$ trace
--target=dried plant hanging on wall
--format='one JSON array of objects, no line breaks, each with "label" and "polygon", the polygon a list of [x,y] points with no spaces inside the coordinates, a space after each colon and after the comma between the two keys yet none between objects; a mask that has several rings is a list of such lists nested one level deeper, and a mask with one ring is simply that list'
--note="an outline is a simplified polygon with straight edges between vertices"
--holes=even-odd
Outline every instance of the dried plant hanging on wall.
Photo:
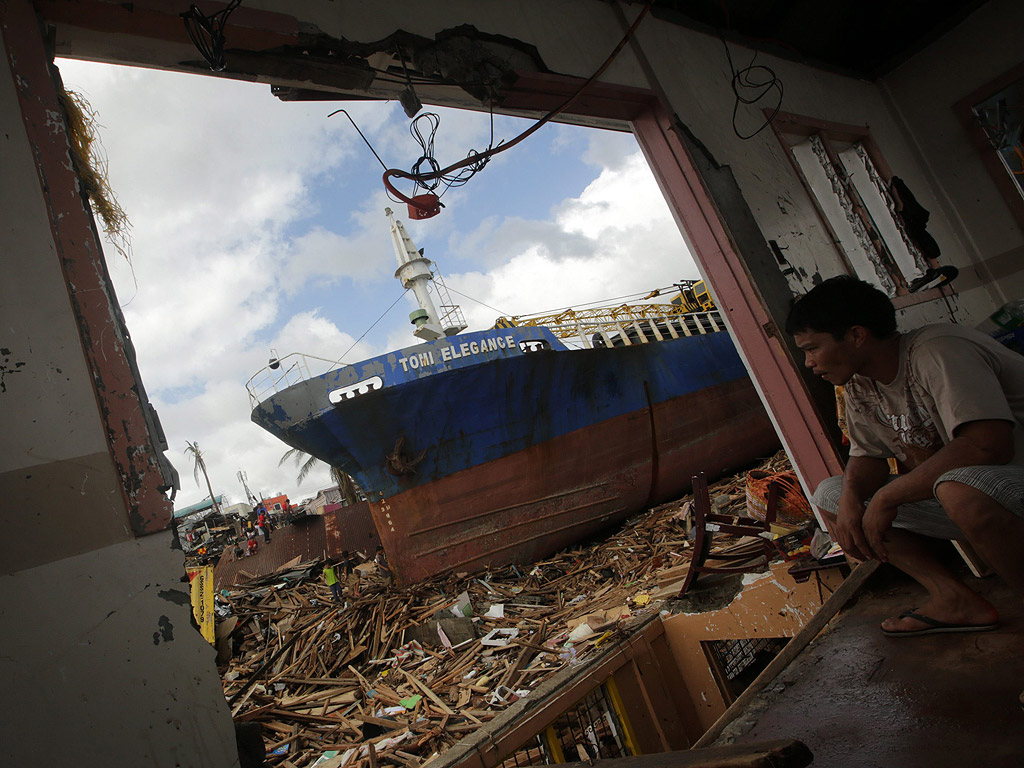
[{"label": "dried plant hanging on wall", "polygon": [[69,133],[70,151],[79,176],[82,190],[87,197],[95,215],[99,217],[108,240],[122,257],[131,263],[130,221],[126,213],[117,200],[108,180],[108,164],[97,129],[98,125],[96,112],[82,95],[61,87],[60,98],[66,117]]}]

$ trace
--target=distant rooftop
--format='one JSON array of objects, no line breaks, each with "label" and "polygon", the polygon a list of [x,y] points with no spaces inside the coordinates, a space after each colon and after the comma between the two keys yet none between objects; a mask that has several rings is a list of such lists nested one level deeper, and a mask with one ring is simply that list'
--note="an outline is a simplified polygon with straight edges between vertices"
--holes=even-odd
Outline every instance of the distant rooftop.
[{"label": "distant rooftop", "polygon": [[[213,507],[214,505],[212,500],[208,498],[203,501],[175,510],[173,515],[176,520],[187,516]],[[224,505],[224,498],[222,494],[216,497],[217,504]]]}]

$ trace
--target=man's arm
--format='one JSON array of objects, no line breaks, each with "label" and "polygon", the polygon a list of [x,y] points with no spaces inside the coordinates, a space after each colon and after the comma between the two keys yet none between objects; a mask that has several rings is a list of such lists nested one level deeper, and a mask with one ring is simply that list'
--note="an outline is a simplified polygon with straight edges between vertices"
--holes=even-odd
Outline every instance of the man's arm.
[{"label": "man's arm", "polygon": [[842,490],[839,501],[838,516],[835,525],[836,538],[845,552],[861,560],[871,559],[871,552],[863,529],[862,520],[865,514],[867,502],[876,495],[885,483],[889,473],[888,463],[883,459],[858,456],[851,456],[847,464],[844,473]]},{"label": "man's arm", "polygon": [[954,430],[953,439],[916,468],[878,489],[863,516],[863,532],[871,551],[880,561],[887,561],[883,538],[895,518],[898,504],[933,498],[933,487],[936,480],[948,470],[968,466],[1006,464],[1014,458],[1013,431],[1014,423],[1002,420],[981,420],[962,424]]}]

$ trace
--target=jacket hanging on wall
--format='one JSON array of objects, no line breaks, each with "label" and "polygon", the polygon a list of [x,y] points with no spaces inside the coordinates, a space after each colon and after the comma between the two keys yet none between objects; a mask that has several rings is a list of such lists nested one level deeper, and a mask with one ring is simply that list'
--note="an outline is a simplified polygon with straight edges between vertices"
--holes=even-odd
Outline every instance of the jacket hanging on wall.
[{"label": "jacket hanging on wall", "polygon": [[925,259],[932,260],[937,259],[940,254],[940,249],[937,243],[926,229],[930,214],[916,199],[903,180],[893,175],[891,182],[891,187],[900,204],[899,214],[904,223],[908,235],[912,241],[918,248]]}]

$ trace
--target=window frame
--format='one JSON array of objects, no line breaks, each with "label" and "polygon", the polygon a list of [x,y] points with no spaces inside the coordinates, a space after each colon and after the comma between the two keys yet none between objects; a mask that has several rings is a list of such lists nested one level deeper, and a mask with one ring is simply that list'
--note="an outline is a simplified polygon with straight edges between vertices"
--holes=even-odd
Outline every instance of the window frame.
[{"label": "window frame", "polygon": [[988,137],[976,118],[973,110],[976,105],[1024,78],[1024,61],[1018,64],[970,93],[955,103],[952,108],[967,132],[983,164],[1018,225],[1024,230],[1024,198],[990,144]]},{"label": "window frame", "polygon": [[[777,139],[813,206],[818,220],[831,241],[836,254],[848,274],[864,278],[854,266],[796,156],[788,137],[817,137],[821,142],[834,172],[843,179],[845,189],[856,212],[869,231],[875,231],[884,245],[884,250],[872,241],[873,255],[895,286],[895,296],[890,297],[898,308],[934,300],[953,291],[947,287],[914,293],[909,292],[909,280],[891,252],[891,247],[882,235],[860,193],[848,179],[848,173],[839,154],[838,144],[860,145],[884,183],[889,184],[893,176],[892,170],[867,126],[857,126],[832,122],[780,111],[771,124]],[[921,261],[930,268],[939,266],[940,262],[920,254]]]}]

